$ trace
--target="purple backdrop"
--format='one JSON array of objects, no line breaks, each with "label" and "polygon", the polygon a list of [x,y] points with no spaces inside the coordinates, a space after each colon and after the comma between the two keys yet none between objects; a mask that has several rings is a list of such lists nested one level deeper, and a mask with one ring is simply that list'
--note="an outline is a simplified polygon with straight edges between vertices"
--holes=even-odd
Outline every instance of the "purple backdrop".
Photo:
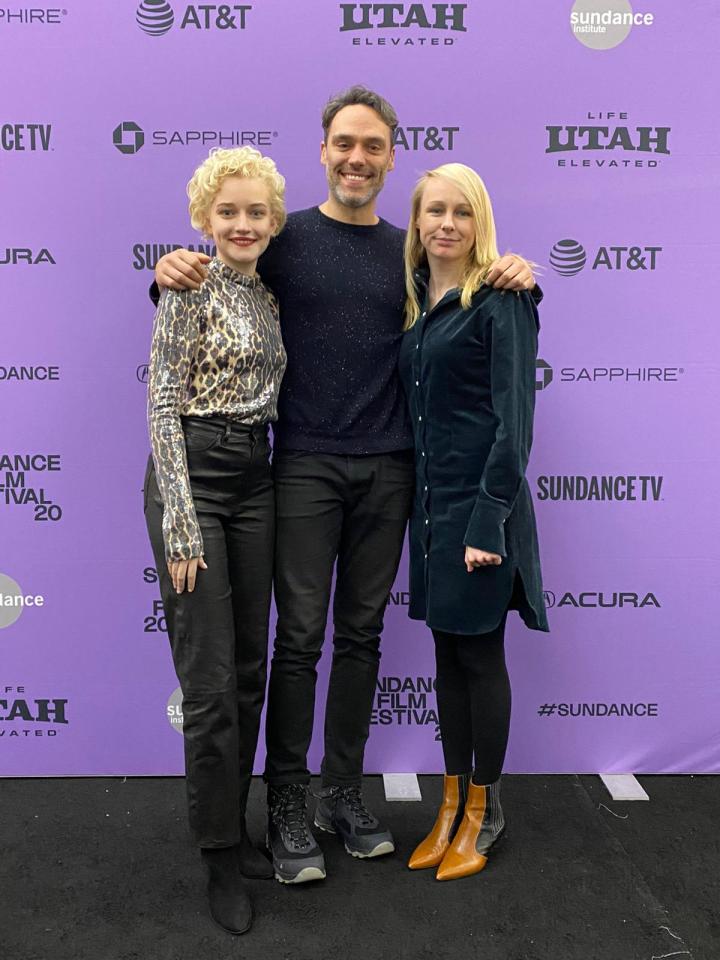
[{"label": "purple backdrop", "polygon": [[[515,707],[507,769],[512,772],[719,772],[719,651],[713,606],[719,579],[718,345],[715,256],[718,251],[717,5],[703,0],[688,10],[670,0],[648,0],[637,25],[574,34],[570,14],[628,13],[627,0],[560,2],[471,0],[465,5],[353,5],[321,0],[249,0],[245,5],[69,1],[67,9],[11,4],[0,10],[0,68],[6,93],[0,119],[0,171],[3,205],[0,484],[0,773],[7,775],[177,774],[183,770],[175,680],[142,515],[141,485],[147,450],[144,378],[153,316],[147,293],[159,245],[199,243],[188,223],[184,185],[211,145],[251,142],[272,154],[287,179],[290,210],[323,200],[319,113],[328,94],[357,81],[374,86],[395,104],[404,127],[379,212],[403,226],[413,180],[425,169],[453,159],[479,169],[493,197],[500,244],[540,263],[544,293],[535,445],[531,465],[552,634],[526,632],[513,614],[508,639]],[[368,771],[440,770],[430,633],[406,619],[407,573],[404,561],[387,611],[377,709],[367,755]],[[322,725],[318,722],[311,760],[319,766]]]}]

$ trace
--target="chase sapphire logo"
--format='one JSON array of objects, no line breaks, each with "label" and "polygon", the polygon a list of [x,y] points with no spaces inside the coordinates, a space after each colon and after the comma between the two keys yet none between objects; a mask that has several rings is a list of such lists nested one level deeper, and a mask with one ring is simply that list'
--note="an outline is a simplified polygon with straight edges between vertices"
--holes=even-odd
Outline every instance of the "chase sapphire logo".
[{"label": "chase sapphire logo", "polygon": [[139,27],[147,34],[151,36],[162,36],[172,28],[174,21],[174,12],[167,0],[142,0],[136,11],[136,21]]},{"label": "chase sapphire logo", "polygon": [[145,136],[141,127],[134,122],[127,121],[118,125],[113,132],[113,143],[117,150],[124,154],[135,154],[143,147],[145,140]]},{"label": "chase sapphire logo", "polygon": [[539,357],[536,361],[536,379],[535,383],[536,391],[541,391],[547,388],[553,380],[553,368],[544,360]]},{"label": "chase sapphire logo", "polygon": [[573,239],[564,239],[559,241],[553,246],[550,256],[550,264],[555,271],[564,276],[571,276],[580,272],[586,264],[587,256],[583,246],[577,241]]}]

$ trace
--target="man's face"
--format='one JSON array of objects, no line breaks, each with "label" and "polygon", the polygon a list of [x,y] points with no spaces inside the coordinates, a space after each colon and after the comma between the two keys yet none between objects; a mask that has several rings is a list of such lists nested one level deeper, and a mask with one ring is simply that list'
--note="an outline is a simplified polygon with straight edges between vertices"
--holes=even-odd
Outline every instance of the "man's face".
[{"label": "man's face", "polygon": [[358,208],[370,204],[383,188],[386,173],[394,168],[394,148],[391,142],[391,131],[374,109],[363,105],[353,105],[342,108],[335,116],[327,133],[327,141],[321,145],[321,161],[325,168],[330,192],[337,202],[347,207]]}]

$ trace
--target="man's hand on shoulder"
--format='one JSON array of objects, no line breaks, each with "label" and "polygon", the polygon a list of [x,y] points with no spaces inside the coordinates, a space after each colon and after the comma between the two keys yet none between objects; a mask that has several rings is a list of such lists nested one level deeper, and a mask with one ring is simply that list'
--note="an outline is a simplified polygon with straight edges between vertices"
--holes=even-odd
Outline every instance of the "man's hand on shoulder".
[{"label": "man's hand on shoulder", "polygon": [[178,290],[198,290],[208,275],[205,266],[212,258],[203,253],[193,252],[183,249],[178,249],[163,256],[158,262],[155,269],[155,278],[158,286]]},{"label": "man's hand on shoulder", "polygon": [[508,254],[497,259],[492,265],[488,274],[486,283],[497,289],[506,289],[515,291],[526,290],[531,290],[535,287],[536,283],[530,264],[520,256],[513,254]]}]

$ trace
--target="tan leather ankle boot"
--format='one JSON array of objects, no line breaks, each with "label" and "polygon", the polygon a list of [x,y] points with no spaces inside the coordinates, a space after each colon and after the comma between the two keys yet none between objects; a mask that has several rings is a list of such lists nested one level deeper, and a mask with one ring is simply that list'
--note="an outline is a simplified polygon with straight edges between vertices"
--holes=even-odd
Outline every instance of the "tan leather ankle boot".
[{"label": "tan leather ankle boot", "polygon": [[448,849],[455,832],[462,818],[470,774],[454,776],[445,775],[442,801],[432,830],[413,852],[408,863],[409,868],[415,870],[439,866]]},{"label": "tan leather ankle boot", "polygon": [[463,819],[457,832],[444,857],[436,875],[437,880],[450,880],[468,876],[481,871],[486,866],[490,849],[503,833],[505,825],[499,798],[499,779],[492,784],[486,785],[476,785],[470,782]]}]

